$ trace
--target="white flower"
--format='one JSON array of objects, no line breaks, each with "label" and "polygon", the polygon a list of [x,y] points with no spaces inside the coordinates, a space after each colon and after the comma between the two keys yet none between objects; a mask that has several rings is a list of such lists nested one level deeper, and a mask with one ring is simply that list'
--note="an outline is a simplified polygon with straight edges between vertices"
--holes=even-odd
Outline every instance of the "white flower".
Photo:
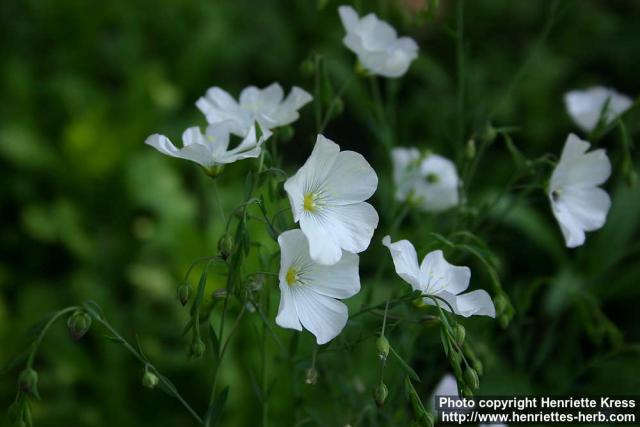
[{"label": "white flower", "polygon": [[411,63],[417,56],[418,46],[414,40],[408,37],[398,38],[395,29],[386,22],[378,19],[376,15],[372,13],[360,18],[355,10],[349,6],[340,6],[338,10],[343,25],[347,33],[343,39],[343,43],[356,54],[363,66],[371,73],[385,77],[400,77],[406,73]]},{"label": "white flower", "polygon": [[452,397],[452,400],[456,401],[460,400],[458,389],[457,382],[455,378],[451,373],[446,373],[441,379],[436,386],[431,397],[430,402],[430,407],[434,410],[437,408],[436,401],[437,396],[447,396]]},{"label": "white flower", "polygon": [[345,304],[337,300],[348,298],[358,293],[360,289],[359,268],[359,256],[345,251],[339,262],[331,266],[320,265],[310,258],[308,241],[303,233],[298,229],[283,232],[278,238],[281,252],[281,264],[279,276],[279,285],[281,293],[280,304],[276,322],[279,326],[301,331],[303,327],[310,331],[316,338],[318,344],[324,344],[338,335],[346,325],[348,318],[348,310]]},{"label": "white flower", "polygon": [[570,134],[567,139],[559,162],[552,173],[548,191],[553,213],[559,224],[566,242],[566,247],[576,247],[585,243],[585,231],[592,231],[600,228],[604,225],[611,202],[607,193],[598,186],[604,183],[611,174],[611,165],[604,149],[599,149],[586,153],[591,144],[580,139],[575,134]]},{"label": "white flower", "polygon": [[454,163],[448,159],[438,155],[430,154],[424,156],[415,148],[394,148],[391,153],[396,191],[395,196],[398,201],[406,201],[417,204],[424,211],[436,212],[443,211],[455,206],[459,203],[459,187],[460,181]]},{"label": "white flower", "polygon": [[208,90],[205,96],[198,99],[196,105],[206,117],[209,124],[229,120],[234,123],[233,131],[241,135],[246,135],[254,122],[258,122],[262,130],[271,129],[292,123],[299,118],[298,110],[313,99],[309,93],[298,87],[293,87],[288,96],[284,99],[284,93],[282,88],[278,83],[274,83],[264,89],[260,89],[254,86],[249,86],[242,91],[238,103],[229,93],[218,87],[213,87]]},{"label": "white flower", "polygon": [[565,105],[569,114],[577,125],[584,131],[589,132],[593,130],[597,125],[602,115],[603,120],[605,124],[609,124],[632,105],[633,101],[627,96],[619,93],[613,89],[599,86],[595,86],[585,90],[576,90],[566,93],[564,97]]},{"label": "white flower", "polygon": [[152,146],[162,153],[174,157],[192,161],[201,165],[207,172],[211,173],[219,166],[247,158],[256,158],[260,153],[262,144],[271,134],[267,131],[258,139],[255,127],[250,128],[246,137],[234,149],[229,149],[232,124],[228,122],[208,125],[203,135],[199,127],[190,127],[182,134],[183,148],[177,148],[165,135],[153,134],[146,139],[145,144]]},{"label": "white flower", "polygon": [[[396,273],[404,280],[411,285],[414,290],[419,290],[425,295],[438,297],[449,303],[453,309],[454,313],[467,317],[474,315],[483,315],[495,317],[495,309],[489,294],[482,289],[460,294],[468,288],[471,274],[469,267],[453,266],[446,261],[441,250],[437,250],[427,254],[419,266],[415,247],[407,240],[401,240],[391,244],[390,236],[385,236],[382,243],[389,248],[394,262]],[[424,303],[435,305],[430,298],[424,297]],[[448,305],[440,302],[440,307],[450,311]]]},{"label": "white flower", "polygon": [[340,151],[339,145],[319,134],[313,152],[296,174],[285,182],[284,187],[288,194],[295,222],[299,222],[301,229],[309,241],[311,259],[321,264],[328,265],[338,263],[344,250],[354,253],[362,252],[368,247],[379,218],[374,208],[364,201],[373,195],[377,187],[378,181],[377,175],[361,154],[351,151]]}]

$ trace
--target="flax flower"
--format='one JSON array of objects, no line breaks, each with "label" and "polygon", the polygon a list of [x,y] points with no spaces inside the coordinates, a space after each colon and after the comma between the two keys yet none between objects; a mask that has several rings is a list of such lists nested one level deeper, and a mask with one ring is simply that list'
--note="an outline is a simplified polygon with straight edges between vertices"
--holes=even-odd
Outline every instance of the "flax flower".
[{"label": "flax flower", "polygon": [[613,89],[600,86],[596,86],[583,90],[577,90],[571,91],[565,94],[564,99],[566,108],[569,114],[574,121],[583,131],[588,132],[592,131],[598,124],[601,118],[605,124],[609,124],[632,105],[633,101],[627,96],[619,93]]}]

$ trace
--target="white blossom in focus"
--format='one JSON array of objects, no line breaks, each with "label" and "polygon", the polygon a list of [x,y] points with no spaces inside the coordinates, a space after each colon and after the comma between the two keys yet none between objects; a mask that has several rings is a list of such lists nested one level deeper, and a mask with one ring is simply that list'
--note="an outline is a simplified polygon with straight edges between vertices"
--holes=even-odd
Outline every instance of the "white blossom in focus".
[{"label": "white blossom in focus", "polygon": [[413,203],[425,212],[442,212],[459,204],[459,190],[460,180],[454,163],[448,159],[438,155],[432,154],[423,155],[417,148],[394,148],[391,153],[393,166],[393,173],[396,189],[395,196],[397,201]]},{"label": "white blossom in focus", "polygon": [[611,202],[608,194],[598,186],[604,183],[611,174],[611,165],[604,149],[599,149],[587,152],[590,147],[589,143],[580,139],[575,134],[570,134],[567,139],[559,162],[554,169],[549,183],[548,194],[553,213],[559,224],[567,246],[571,248],[585,244],[585,231],[595,231],[604,225]]},{"label": "white blossom in focus", "polygon": [[418,46],[412,38],[406,37],[398,37],[394,28],[386,22],[379,19],[373,12],[361,18],[351,6],[340,6],[338,10],[343,25],[347,33],[343,39],[343,43],[356,54],[361,64],[372,74],[393,78],[400,77],[406,73],[412,61],[418,56]]},{"label": "white blossom in focus", "polygon": [[177,148],[165,135],[154,134],[145,139],[145,144],[152,146],[162,153],[169,156],[189,160],[199,164],[209,173],[213,173],[217,167],[234,162],[241,159],[258,157],[261,151],[261,145],[271,134],[267,130],[258,138],[255,126],[251,126],[243,140],[235,147],[230,149],[229,146],[232,133],[233,124],[228,121],[209,125],[203,135],[199,127],[191,127],[184,131],[182,136],[183,148]]},{"label": "white blossom in focus", "polygon": [[263,131],[290,124],[299,118],[298,110],[313,99],[309,93],[298,87],[293,87],[288,96],[284,99],[284,92],[280,84],[274,83],[264,89],[260,89],[254,86],[249,86],[242,91],[237,102],[229,93],[218,87],[209,88],[205,96],[198,99],[195,106],[206,116],[208,122],[212,124],[224,121],[231,121],[233,125],[233,131],[241,135],[246,135],[256,121]]},{"label": "white blossom in focus", "polygon": [[[385,236],[382,243],[389,248],[395,267],[396,273],[405,281],[411,285],[413,289],[421,291],[423,295],[439,297],[448,303],[439,302],[440,308],[450,311],[450,305],[454,313],[466,317],[473,315],[485,315],[495,318],[495,307],[488,293],[483,290],[477,290],[462,294],[468,288],[471,274],[470,268],[463,266],[455,266],[448,263],[445,259],[442,250],[431,251],[425,257],[419,266],[416,250],[409,240],[401,240],[391,244],[390,236]],[[436,304],[429,298],[425,297],[424,302],[432,305]]]},{"label": "white blossom in focus", "polygon": [[576,124],[585,132],[590,132],[596,127],[600,120],[601,116],[605,124],[609,124],[630,107],[633,103],[632,99],[625,95],[619,93],[613,89],[600,86],[596,86],[583,90],[574,90],[569,92],[564,95],[564,100],[567,111]]},{"label": "white blossom in focus", "polygon": [[360,291],[359,266],[359,256],[349,252],[343,252],[341,259],[336,264],[329,266],[317,264],[309,255],[309,245],[306,237],[298,228],[284,232],[278,237],[281,253],[281,264],[279,276],[279,285],[281,293],[280,304],[276,321],[279,326],[301,331],[303,327],[311,332],[316,338],[318,344],[324,344],[338,335],[346,325],[348,318],[348,307],[338,299],[347,299]]},{"label": "white blossom in focus", "polygon": [[341,258],[343,252],[360,253],[368,247],[379,219],[376,210],[366,200],[372,196],[378,186],[378,179],[376,173],[361,154],[351,151],[340,151],[339,145],[319,134],[314,149],[304,165],[291,177],[284,184],[293,212],[294,221],[299,223],[302,231],[308,238],[311,258],[319,264],[329,265],[337,263]]}]

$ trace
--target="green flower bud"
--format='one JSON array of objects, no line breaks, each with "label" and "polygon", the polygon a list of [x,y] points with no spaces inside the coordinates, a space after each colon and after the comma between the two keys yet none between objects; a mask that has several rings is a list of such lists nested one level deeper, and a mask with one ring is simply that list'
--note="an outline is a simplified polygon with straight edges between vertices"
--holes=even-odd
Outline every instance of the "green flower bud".
[{"label": "green flower bud", "polygon": [[234,246],[232,237],[228,234],[224,234],[218,241],[218,248],[219,254],[222,259],[227,260],[230,255],[232,251]]},{"label": "green flower bud", "polygon": [[495,296],[493,300],[497,316],[498,315],[499,316],[504,313],[508,305],[505,295],[499,294]]},{"label": "green flower bud", "polygon": [[497,136],[497,132],[490,123],[487,123],[483,130],[482,131],[481,136],[480,136],[482,140],[490,144],[490,143],[494,142]]},{"label": "green flower bud", "polygon": [[314,76],[315,72],[315,68],[314,61],[310,59],[307,59],[300,64],[300,72],[303,78],[311,78]]},{"label": "green flower bud", "polygon": [[184,307],[189,301],[191,294],[191,288],[188,284],[184,283],[177,288],[177,295],[180,302]]},{"label": "green flower bud", "polygon": [[73,339],[77,341],[81,339],[86,333],[89,329],[92,323],[92,318],[86,312],[82,311],[76,311],[68,318],[67,322],[67,326],[70,334]]},{"label": "green flower bud", "polygon": [[458,344],[461,348],[464,342],[466,333],[465,328],[460,324],[458,323],[453,326],[453,334],[455,341]]},{"label": "green flower bud", "polygon": [[315,385],[317,382],[318,377],[318,373],[316,369],[313,367],[311,367],[306,370],[305,377],[305,383],[311,385]]},{"label": "green flower bud", "polygon": [[479,375],[482,375],[483,373],[483,365],[481,361],[477,359],[474,359],[472,363],[473,367]]},{"label": "green flower bud", "polygon": [[331,105],[332,111],[332,117],[334,118],[338,116],[344,112],[344,102],[341,97],[340,99],[339,97],[335,99]]},{"label": "green flower bud", "polygon": [[148,371],[146,371],[143,376],[142,378],[142,382],[143,386],[148,388],[150,389],[154,389],[157,385],[159,381],[158,377],[152,372]]},{"label": "green flower bud", "polygon": [[467,399],[472,399],[473,397],[473,392],[470,387],[466,386],[468,385],[463,385],[461,388],[461,392],[463,397]]},{"label": "green flower bud", "polygon": [[374,393],[374,397],[375,401],[378,406],[378,407],[382,407],[388,395],[388,390],[386,385],[382,382],[380,382],[380,383],[376,388]]},{"label": "green flower bud", "polygon": [[510,317],[508,316],[509,315],[503,314],[498,317],[498,321],[500,325],[503,329],[506,329],[508,326],[510,322]]},{"label": "green flower bud", "polygon": [[192,343],[191,346],[190,351],[190,355],[195,358],[199,358],[202,357],[206,350],[206,347],[203,341],[199,338],[195,338]]},{"label": "green flower bud", "polygon": [[36,371],[30,368],[26,368],[28,369],[23,370],[19,376],[18,382],[20,388],[24,393],[33,395],[37,395],[38,375]]},{"label": "green flower bud", "polygon": [[466,144],[465,149],[465,157],[469,160],[471,160],[475,158],[476,152],[476,143],[474,139],[469,139]]},{"label": "green flower bud", "polygon": [[294,130],[295,129],[291,126],[283,126],[278,129],[278,136],[280,141],[285,142],[286,142],[292,139],[295,133]]},{"label": "green flower bud", "polygon": [[387,338],[383,335],[376,340],[376,345],[380,359],[384,361],[387,357],[389,352],[390,346]]},{"label": "green flower bud", "polygon": [[479,386],[479,380],[477,372],[473,368],[469,367],[464,371],[464,380],[467,386],[471,388],[472,389],[477,389]]}]

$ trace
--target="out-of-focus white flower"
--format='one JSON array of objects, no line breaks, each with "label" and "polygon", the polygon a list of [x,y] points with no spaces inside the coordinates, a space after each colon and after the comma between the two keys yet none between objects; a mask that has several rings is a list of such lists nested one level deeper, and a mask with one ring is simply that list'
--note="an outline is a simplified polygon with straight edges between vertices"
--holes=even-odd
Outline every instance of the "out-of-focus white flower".
[{"label": "out-of-focus white flower", "polygon": [[343,39],[343,43],[356,54],[360,62],[370,73],[386,77],[400,77],[406,73],[411,63],[417,56],[418,46],[412,38],[406,37],[398,38],[395,29],[385,21],[379,20],[377,16],[372,13],[360,18],[355,10],[349,6],[340,6],[338,10],[343,25],[347,33]]},{"label": "out-of-focus white flower", "polygon": [[345,251],[338,263],[331,266],[320,265],[310,258],[307,238],[298,228],[284,232],[278,237],[281,253],[281,264],[279,276],[279,285],[281,293],[280,304],[276,322],[279,326],[301,331],[303,327],[311,332],[316,338],[318,344],[324,344],[338,335],[346,325],[348,318],[348,310],[346,305],[338,300],[348,298],[358,293],[360,289],[359,268],[359,256]]},{"label": "out-of-focus white flower", "polygon": [[182,134],[183,148],[177,148],[165,135],[154,134],[145,139],[145,144],[152,146],[162,153],[174,157],[189,160],[199,164],[209,173],[215,174],[215,169],[222,165],[232,163],[238,160],[257,157],[260,153],[262,144],[270,136],[270,132],[266,131],[258,138],[254,125],[250,128],[246,136],[235,148],[229,149],[230,138],[233,125],[228,121],[207,126],[204,135],[198,127],[190,127]]},{"label": "out-of-focus white flower", "polygon": [[601,117],[605,124],[609,124],[630,107],[633,103],[632,99],[625,95],[618,93],[615,89],[597,86],[582,90],[576,90],[568,92],[564,96],[565,105],[569,114],[576,124],[584,131],[589,132],[593,130],[599,122]]},{"label": "out-of-focus white flower", "polygon": [[319,134],[315,146],[310,156],[297,173],[286,181],[284,186],[289,198],[295,222],[299,222],[301,229],[309,241],[311,259],[320,264],[329,265],[337,263],[341,258],[343,250],[354,253],[362,252],[368,247],[379,219],[376,210],[369,204],[364,201],[371,197],[377,188],[378,180],[376,173],[361,154],[351,151],[340,151],[339,145]]},{"label": "out-of-focus white flower", "polygon": [[298,110],[313,99],[309,93],[298,87],[293,87],[285,100],[283,88],[278,83],[274,83],[264,89],[260,89],[254,86],[249,86],[242,91],[238,102],[227,92],[218,87],[209,88],[205,96],[198,99],[196,105],[211,124],[229,120],[233,123],[233,131],[243,136],[247,134],[254,122],[258,122],[262,130],[271,129],[293,123],[299,118]]},{"label": "out-of-focus white flower", "polygon": [[432,154],[422,155],[417,148],[394,148],[391,153],[396,191],[395,196],[398,201],[405,201],[415,204],[425,211],[436,212],[443,211],[455,206],[459,203],[459,187],[460,181],[454,163],[448,159],[438,155]]},{"label": "out-of-focus white flower", "polygon": [[548,190],[548,196],[550,200],[553,213],[559,224],[567,247],[576,247],[585,243],[585,231],[592,231],[600,228],[604,225],[611,202],[607,193],[598,186],[604,183],[611,174],[611,165],[604,149],[599,149],[586,153],[591,145],[571,133],[567,139],[560,160],[552,174]]},{"label": "out-of-focus white flower", "polygon": [[435,410],[437,406],[437,401],[436,403],[437,396],[449,396],[453,398],[453,400],[460,400],[457,384],[455,377],[451,374],[447,372],[441,379],[436,386],[431,397],[430,401],[430,405],[431,409]]},{"label": "out-of-focus white flower", "polygon": [[[449,305],[440,302],[440,308],[450,311],[449,304],[454,313],[466,317],[473,315],[483,315],[495,317],[495,307],[488,293],[483,290],[477,290],[462,294],[468,288],[471,274],[470,269],[465,266],[455,266],[448,263],[445,259],[442,250],[431,251],[425,257],[419,266],[416,250],[409,240],[401,240],[391,244],[390,236],[385,236],[382,243],[389,248],[395,267],[396,273],[404,280],[411,285],[414,290],[419,290],[425,295],[438,297],[446,301]],[[430,298],[424,297],[424,303],[435,305]]]}]

